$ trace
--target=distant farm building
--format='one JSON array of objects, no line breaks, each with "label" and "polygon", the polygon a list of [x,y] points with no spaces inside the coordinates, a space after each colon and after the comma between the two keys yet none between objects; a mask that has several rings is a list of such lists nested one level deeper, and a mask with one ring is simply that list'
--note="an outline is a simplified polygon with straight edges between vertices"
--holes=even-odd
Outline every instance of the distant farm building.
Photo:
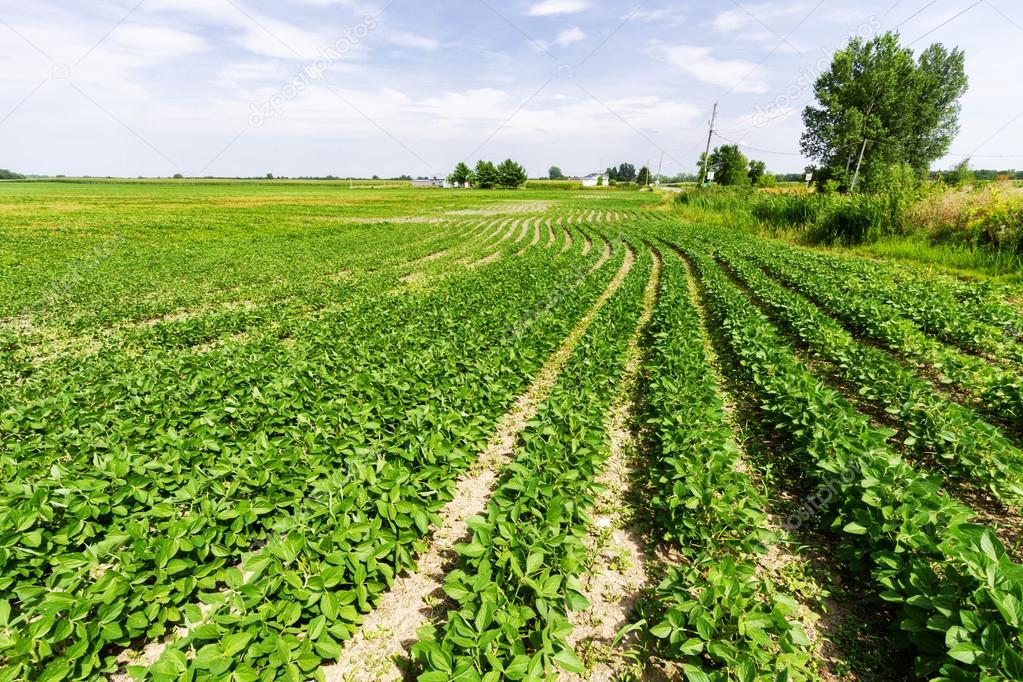
[{"label": "distant farm building", "polygon": [[435,178],[433,179],[416,179],[411,181],[412,186],[416,188],[427,188],[444,187],[444,181]]},{"label": "distant farm building", "polygon": [[600,173],[592,173],[581,178],[582,185],[585,187],[594,187],[600,185],[607,185],[607,179],[605,175]]}]

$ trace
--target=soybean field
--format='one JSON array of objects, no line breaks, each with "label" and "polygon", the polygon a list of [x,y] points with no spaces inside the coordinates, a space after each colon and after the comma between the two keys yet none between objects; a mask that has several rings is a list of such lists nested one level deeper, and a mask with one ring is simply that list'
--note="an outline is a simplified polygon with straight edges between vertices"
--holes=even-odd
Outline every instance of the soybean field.
[{"label": "soybean field", "polygon": [[9,182],[0,189],[0,680],[422,680],[667,680],[765,682],[812,680],[1023,680],[1023,309],[1018,291],[899,264],[795,247],[729,229],[684,223],[657,193],[613,189],[497,191],[362,189],[330,182]]}]

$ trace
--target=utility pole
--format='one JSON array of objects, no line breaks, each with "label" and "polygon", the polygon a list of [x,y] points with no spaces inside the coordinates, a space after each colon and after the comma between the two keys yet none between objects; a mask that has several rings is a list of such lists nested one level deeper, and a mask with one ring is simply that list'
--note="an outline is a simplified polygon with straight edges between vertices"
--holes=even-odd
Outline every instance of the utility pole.
[{"label": "utility pole", "polygon": [[718,102],[714,103],[712,118],[710,122],[710,127],[708,135],[704,160],[703,175],[703,183],[707,182],[710,149],[714,132],[714,128],[716,121]]},{"label": "utility pole", "polygon": [[656,183],[659,187],[660,181],[663,164],[664,153],[662,150],[661,154],[656,178]]},{"label": "utility pole", "polygon": [[862,161],[864,157],[866,147],[869,140],[865,138],[862,145],[861,150],[851,185],[851,192],[855,192],[856,187],[861,167]]}]

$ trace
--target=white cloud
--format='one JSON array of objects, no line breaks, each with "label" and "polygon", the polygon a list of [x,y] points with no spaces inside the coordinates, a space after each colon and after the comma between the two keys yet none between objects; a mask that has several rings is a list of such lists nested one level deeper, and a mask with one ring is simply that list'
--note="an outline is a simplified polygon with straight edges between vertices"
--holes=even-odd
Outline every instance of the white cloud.
[{"label": "white cloud", "polygon": [[563,15],[579,13],[590,9],[591,3],[587,0],[544,0],[532,5],[526,13],[530,16],[546,16]]},{"label": "white cloud", "polygon": [[[328,27],[313,25],[307,28],[262,14],[248,7],[240,0],[213,2],[206,0],[148,0],[143,8],[149,12],[175,14],[220,29],[227,27],[230,31],[232,42],[253,53],[280,59],[311,60],[319,56],[319,50],[331,48],[340,41],[350,44],[346,37],[346,29],[351,30],[355,24],[344,27]],[[360,52],[362,45],[356,44],[347,54],[354,55]]]},{"label": "white cloud", "polygon": [[565,47],[583,41],[588,37],[586,33],[577,27],[571,27],[560,32],[553,43],[561,47]]},{"label": "white cloud", "polygon": [[414,108],[423,113],[449,119],[476,119],[480,118],[499,119],[506,118],[515,108],[511,106],[509,93],[489,87],[458,92],[449,92],[427,98]]},{"label": "white cloud", "polygon": [[623,15],[622,20],[642,22],[655,22],[664,23],[668,25],[675,25],[681,22],[685,17],[684,12],[677,8],[647,9],[642,7]]},{"label": "white cloud", "polygon": [[438,40],[428,37],[415,34],[410,32],[397,31],[395,32],[389,32],[386,37],[388,41],[397,46],[432,51],[440,48],[441,44]]},{"label": "white cloud", "polygon": [[655,53],[673,66],[693,76],[701,81],[715,85],[732,88],[737,92],[752,93],[765,93],[768,89],[765,82],[752,79],[752,73],[757,68],[755,63],[740,59],[719,59],[713,56],[712,48],[684,45],[676,46],[661,46],[654,49]]}]

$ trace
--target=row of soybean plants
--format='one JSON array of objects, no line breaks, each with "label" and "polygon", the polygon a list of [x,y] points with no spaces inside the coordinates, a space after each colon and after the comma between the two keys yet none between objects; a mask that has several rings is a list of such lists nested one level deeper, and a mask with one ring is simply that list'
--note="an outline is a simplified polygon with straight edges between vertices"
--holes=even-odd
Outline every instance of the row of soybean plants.
[{"label": "row of soybean plants", "polygon": [[1023,329],[1023,313],[1000,297],[990,284],[957,282],[929,273],[922,273],[860,259],[782,249],[780,254],[790,256],[796,262],[803,261],[818,264],[841,276],[846,287],[850,292],[882,301],[918,325],[923,331],[947,342],[959,345],[966,349],[1019,364],[1023,359],[1023,344],[1018,343],[1018,338]]},{"label": "row of soybean plants", "polygon": [[[328,314],[298,325],[293,346],[266,339],[204,355],[166,354],[138,367],[133,356],[103,356],[71,375],[37,377],[0,413],[0,459],[5,483],[0,504],[0,611],[4,621],[0,652],[3,679],[89,677],[112,667],[117,650],[202,620],[200,604],[222,600],[225,585],[237,583],[236,567],[254,551],[270,559],[257,583],[266,595],[310,582],[315,568],[337,564],[325,608],[335,629],[320,651],[327,659],[358,614],[333,612],[335,599],[363,611],[397,571],[411,565],[428,525],[449,494],[455,474],[466,467],[502,411],[586,306],[571,298],[519,336],[508,328],[565,282],[572,265],[524,260],[497,264],[414,298],[397,298],[374,315]],[[256,634],[262,642],[276,630],[294,643],[315,602],[262,601],[250,590],[247,603],[263,602],[254,623],[227,624]],[[222,650],[215,667],[235,665],[236,643]],[[214,622],[199,634],[216,642],[228,627]],[[186,659],[181,651],[158,664],[171,671]],[[303,638],[301,657],[310,666],[314,642]],[[324,523],[335,532],[320,538]],[[266,648],[245,655],[268,656]]]},{"label": "row of soybean plants", "polygon": [[[982,484],[1007,505],[1019,509],[1023,500],[1023,453],[995,427],[985,421],[973,410],[952,401],[884,351],[857,341],[849,332],[800,294],[791,291],[769,277],[750,258],[763,247],[738,239],[730,241],[714,233],[713,238],[719,243],[718,257],[787,330],[818,357],[828,362],[840,379],[858,392],[858,398],[880,409],[899,425],[902,444],[923,459],[931,460],[935,466],[962,480]],[[711,234],[704,234],[704,243],[709,245]]]},{"label": "row of soybean plants", "polygon": [[686,268],[674,251],[666,250],[660,298],[651,324],[645,374],[645,411],[641,418],[648,426],[650,506],[662,541],[677,548],[682,558],[656,591],[656,615],[648,618],[658,655],[680,662],[690,680],[802,680],[813,679],[809,639],[797,619],[798,603],[782,592],[759,570],[757,556],[779,540],[768,528],[765,496],[745,472],[707,353],[707,340],[698,311],[691,301]]},{"label": "row of soybean plants", "polygon": [[[322,235],[280,241],[275,248],[254,243],[250,249],[274,253],[290,266],[285,278],[241,272],[229,259],[235,256],[233,251],[224,252],[213,282],[184,263],[168,264],[162,267],[180,267],[162,288],[173,288],[172,298],[132,295],[124,302],[93,307],[77,286],[67,293],[68,302],[83,312],[67,324],[78,331],[102,336],[103,352],[118,353],[130,350],[141,354],[160,348],[184,350],[241,333],[267,333],[272,330],[284,335],[292,321],[328,308],[367,306],[373,294],[383,299],[382,293],[399,285],[408,263],[435,252],[439,245],[450,243],[456,226],[437,226],[426,244],[402,230],[379,231],[375,239],[368,239],[362,230],[345,232],[329,244],[321,241]],[[39,367],[25,361],[21,368],[26,373],[49,370],[66,371],[63,365],[91,362],[91,358],[68,355]],[[118,270],[115,277],[132,282],[139,273],[130,267]],[[220,295],[211,290],[215,281],[224,281],[229,293]],[[16,340],[30,352],[31,337]],[[446,263],[432,262],[427,266],[434,269],[448,267]],[[193,307],[177,307],[185,300]],[[99,288],[111,283],[108,276]],[[179,255],[172,251],[167,257]]]},{"label": "row of soybean plants", "polygon": [[970,396],[976,408],[1018,426],[1023,425],[1023,374],[1018,370],[993,364],[985,359],[940,342],[922,331],[919,326],[882,300],[852,293],[846,289],[846,280],[829,265],[816,261],[801,251],[786,253],[780,247],[757,249],[753,257],[756,262],[786,285],[805,295],[855,331],[872,340],[883,344],[909,361],[920,365],[940,382],[949,385]]},{"label": "row of soybean plants", "polygon": [[940,479],[917,472],[887,446],[888,431],[876,428],[837,393],[816,379],[789,349],[777,329],[729,279],[700,240],[674,237],[695,265],[704,285],[707,304],[734,354],[743,375],[759,396],[761,418],[781,435],[792,459],[803,464],[807,480],[830,486],[832,505],[820,510],[820,518],[844,539],[840,551],[851,568],[864,567],[874,579],[881,597],[899,609],[901,627],[914,651],[917,676],[937,680],[1020,679],[1023,673],[1023,568],[1012,561],[991,529],[973,523],[974,513],[942,491]]},{"label": "row of soybean plants", "polygon": [[[218,595],[214,613],[202,615],[201,625],[176,642],[148,672],[156,679],[222,679],[228,672],[236,679],[301,679],[316,675],[320,662],[335,660],[340,653],[340,641],[348,638],[360,619],[359,614],[373,608],[373,594],[387,588],[395,571],[412,566],[409,560],[392,567],[387,560],[395,541],[360,523],[338,528],[339,515],[349,511],[353,502],[338,497],[334,480],[329,482],[302,509],[297,526],[288,518],[289,535],[283,543],[248,557],[241,571],[235,572],[227,594]],[[523,383],[606,287],[615,270],[610,264],[585,280],[561,280],[560,287],[573,287],[571,301],[562,302],[563,291],[549,291],[542,309],[535,305],[526,311],[518,307],[503,313],[501,347],[489,352],[485,371],[469,371],[473,354],[463,347],[463,356],[447,358],[463,376],[455,396],[441,377],[421,377],[421,386],[431,394],[427,401],[442,404],[476,429],[437,435],[436,414],[430,414],[422,403],[404,413],[403,427],[420,446],[445,457],[450,470],[455,454],[460,471],[485,443],[496,419],[509,407],[510,396],[525,389]],[[436,521],[435,512],[451,498],[448,479],[423,488],[422,479],[432,461],[412,460],[405,479],[376,500],[371,488],[369,501],[384,520],[396,517],[416,553],[425,523]],[[358,485],[377,485],[373,478],[350,482],[346,477],[344,492],[350,496],[364,496]],[[427,508],[401,517],[417,496],[426,498]],[[306,540],[305,546],[288,547],[288,542],[297,528]],[[522,267],[529,273],[548,262],[538,259]],[[497,299],[484,293],[491,306],[508,304],[507,298]],[[514,393],[499,390],[504,382],[515,384]],[[464,335],[453,344],[473,342]],[[267,602],[280,606],[276,612],[268,610]],[[538,342],[543,344],[542,354],[534,352]],[[571,272],[577,272],[579,263],[571,263]],[[394,453],[407,459],[408,453]]]},{"label": "row of soybean plants", "polygon": [[424,627],[413,650],[424,668],[419,680],[544,680],[560,671],[585,672],[566,640],[571,628],[566,613],[586,607],[580,580],[587,552],[583,543],[596,490],[596,474],[610,453],[605,419],[625,363],[629,339],[635,333],[652,264],[650,253],[644,249],[614,296],[601,308],[569,359],[551,393],[521,435],[514,455],[484,513],[470,520],[471,540],[458,546],[460,566],[447,577],[444,589],[458,604],[443,625]]}]

